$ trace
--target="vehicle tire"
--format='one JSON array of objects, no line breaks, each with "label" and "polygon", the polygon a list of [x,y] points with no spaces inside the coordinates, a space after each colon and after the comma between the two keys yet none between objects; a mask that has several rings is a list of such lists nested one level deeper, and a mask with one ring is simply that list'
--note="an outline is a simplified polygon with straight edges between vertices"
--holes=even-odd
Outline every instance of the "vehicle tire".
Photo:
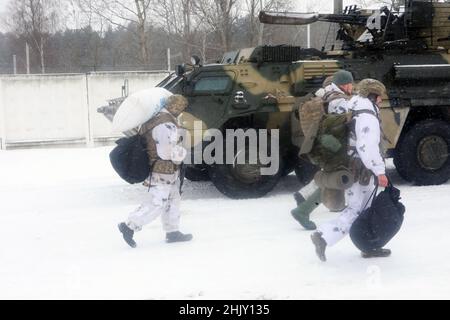
[{"label": "vehicle tire", "polygon": [[[404,165],[404,161],[402,161],[399,154],[396,149],[394,156],[393,161],[397,172],[402,179],[408,182],[411,182],[410,178],[407,175],[406,169],[405,169]],[[399,145],[401,145],[402,141],[401,142],[400,140]]]},{"label": "vehicle tire", "polygon": [[[273,175],[261,175],[260,169],[264,166],[260,164],[215,164],[208,167],[209,175],[213,183],[219,191],[228,197],[234,199],[250,199],[259,198],[264,196],[275,188],[281,177],[284,171],[284,165],[281,157],[279,157],[280,161],[277,173]],[[248,145],[244,151],[247,155],[249,151]]]},{"label": "vehicle tire", "polygon": [[260,176],[260,178],[252,183],[243,181],[238,178],[232,165],[227,165],[213,165],[209,167],[209,172],[211,180],[219,191],[228,197],[234,199],[250,199],[259,198],[264,196],[275,188],[281,178],[281,174],[279,173],[273,176]]},{"label": "vehicle tire", "polygon": [[299,163],[295,168],[295,173],[299,182],[303,184],[303,185],[307,185],[313,180],[315,175],[319,169],[319,168],[308,161],[302,160],[301,159]]},{"label": "vehicle tire", "polygon": [[208,170],[206,166],[187,166],[185,170],[185,178],[191,181],[196,182],[205,181],[209,181],[210,179],[208,172]]},{"label": "vehicle tire", "polygon": [[396,159],[395,161],[398,166],[399,174],[404,175],[406,179],[418,185],[439,185],[447,182],[450,178],[450,124],[441,120],[426,120],[416,124],[410,129],[402,140],[396,151]]}]

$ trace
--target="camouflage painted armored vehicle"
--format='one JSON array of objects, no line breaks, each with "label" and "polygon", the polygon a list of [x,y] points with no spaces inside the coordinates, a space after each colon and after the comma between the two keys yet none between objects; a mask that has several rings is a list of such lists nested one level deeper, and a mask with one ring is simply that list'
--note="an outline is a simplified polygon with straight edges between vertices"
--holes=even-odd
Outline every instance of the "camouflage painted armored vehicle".
[{"label": "camouflage painted armored vehicle", "polygon": [[[299,146],[293,143],[292,136],[298,134],[300,130],[297,119],[293,119],[293,110],[305,96],[321,87],[324,78],[333,74],[339,69],[337,61],[322,59],[326,55],[315,49],[310,50],[289,46],[263,46],[226,53],[220,63],[209,65],[200,65],[199,59],[194,58],[191,64],[177,66],[177,71],[162,81],[158,86],[163,87],[174,93],[183,94],[189,101],[189,107],[182,115],[182,124],[194,137],[196,132],[202,134],[209,129],[218,129],[223,132],[230,129],[249,129],[264,130],[279,129],[279,171],[273,175],[260,175],[261,164],[198,164],[188,166],[186,176],[191,180],[201,180],[210,179],[221,192],[232,198],[244,198],[261,197],[273,189],[282,176],[294,171],[302,182],[309,182],[315,173],[313,165],[298,159]],[[115,111],[123,100],[119,98],[110,101],[110,106],[98,109],[111,119]],[[247,152],[250,147],[247,143],[244,150],[235,150],[236,155],[240,152]]]},{"label": "camouflage painted armored vehicle", "polygon": [[354,6],[346,8],[341,14],[316,14],[260,12],[260,22],[272,24],[301,25],[322,21],[338,23],[340,27],[336,39],[342,41],[342,49],[325,52],[327,59],[336,59],[344,70],[351,71],[357,81],[367,78],[374,78],[383,82],[388,87],[388,95],[385,99],[381,112],[388,156],[393,157],[398,172],[405,179],[419,185],[432,185],[446,183],[450,177],[450,10],[450,3],[427,1],[407,0],[404,7],[395,12],[386,7],[376,10],[362,10]]},{"label": "camouflage painted armored vehicle", "polygon": [[[202,121],[202,126],[196,126],[204,130],[216,128],[222,131],[244,129],[268,130],[270,135],[272,129],[279,129],[279,171],[273,175],[260,175],[260,164],[241,164],[235,163],[191,166],[186,174],[189,179],[204,178],[205,172],[218,189],[229,197],[238,198],[260,197],[273,189],[281,177],[295,170],[300,181],[306,183],[311,180],[315,172],[313,165],[298,158],[299,145],[293,143],[292,136],[299,133],[298,119],[293,119],[293,111],[300,101],[320,87],[324,78],[335,73],[340,68],[335,60],[317,59],[326,57],[317,50],[306,50],[298,47],[284,46],[263,46],[226,53],[219,64],[201,66],[195,62],[189,66],[180,66],[177,73],[182,78],[175,87],[169,87],[171,91],[181,93],[188,98],[190,105],[182,117],[184,126],[194,132],[193,123]],[[243,150],[234,150],[235,154],[249,151],[250,146],[246,144]]]},{"label": "camouflage painted armored vehicle", "polygon": [[[190,104],[183,116],[182,123],[194,136],[196,132],[216,128],[223,132],[229,129],[244,129],[269,130],[280,129],[279,169],[276,175],[260,175],[261,164],[203,164],[189,165],[186,176],[192,180],[210,179],[223,194],[233,198],[261,197],[273,189],[281,177],[294,170],[301,181],[305,183],[312,179],[316,168],[297,157],[303,138],[295,108],[320,88],[324,79],[341,68],[351,71],[356,79],[375,78],[384,82],[390,91],[381,113],[388,156],[393,157],[398,171],[402,177],[417,184],[424,185],[445,183],[450,178],[450,54],[450,4],[419,1],[408,1],[404,13],[393,13],[386,8],[372,11],[348,8],[341,14],[298,14],[261,12],[260,18],[263,23],[292,24],[306,24],[318,21],[327,21],[341,23],[337,38],[344,41],[342,50],[328,52],[289,46],[264,46],[226,53],[220,63],[209,65],[201,65],[197,57],[189,64],[177,66],[177,70],[158,85],[188,98]],[[98,109],[110,119],[123,100],[119,98],[110,101],[110,106]],[[247,144],[243,150],[233,150],[237,153],[249,151]]]}]

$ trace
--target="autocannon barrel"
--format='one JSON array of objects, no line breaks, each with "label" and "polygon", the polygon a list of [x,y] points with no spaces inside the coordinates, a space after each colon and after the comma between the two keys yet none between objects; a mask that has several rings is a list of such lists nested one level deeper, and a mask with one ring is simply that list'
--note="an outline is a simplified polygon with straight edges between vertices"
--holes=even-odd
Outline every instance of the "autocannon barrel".
[{"label": "autocannon barrel", "polygon": [[428,64],[424,65],[402,65],[394,66],[395,72],[395,79],[398,80],[450,80],[450,65],[445,64],[435,65]]},{"label": "autocannon barrel", "polygon": [[261,23],[269,24],[292,25],[305,25],[313,23],[318,21],[365,26],[367,22],[368,17],[357,12],[353,13],[339,14],[329,14],[307,13],[283,12],[273,12],[261,11],[259,17]]}]

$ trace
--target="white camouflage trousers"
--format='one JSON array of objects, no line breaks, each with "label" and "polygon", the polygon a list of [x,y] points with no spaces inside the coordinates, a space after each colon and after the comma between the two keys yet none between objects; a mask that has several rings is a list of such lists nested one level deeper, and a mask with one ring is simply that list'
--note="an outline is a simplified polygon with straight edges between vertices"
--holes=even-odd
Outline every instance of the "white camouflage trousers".
[{"label": "white camouflage trousers", "polygon": [[152,185],[149,191],[148,198],[134,211],[130,214],[127,223],[128,227],[135,231],[140,231],[143,226],[150,223],[160,216],[162,220],[163,228],[166,233],[171,232],[179,231],[180,215],[179,207],[180,205],[179,183],[174,183],[172,184],[162,184]]},{"label": "white camouflage trousers", "polygon": [[372,198],[368,204],[369,199],[372,195],[375,189],[375,182],[373,176],[368,186],[364,186],[358,183],[353,184],[351,188],[347,190],[345,195],[347,207],[341,213],[338,218],[325,223],[318,228],[318,231],[322,233],[322,237],[326,242],[328,246],[333,246],[341,240],[348,234],[353,223],[364,209],[367,203],[367,209],[371,204],[373,200]]}]

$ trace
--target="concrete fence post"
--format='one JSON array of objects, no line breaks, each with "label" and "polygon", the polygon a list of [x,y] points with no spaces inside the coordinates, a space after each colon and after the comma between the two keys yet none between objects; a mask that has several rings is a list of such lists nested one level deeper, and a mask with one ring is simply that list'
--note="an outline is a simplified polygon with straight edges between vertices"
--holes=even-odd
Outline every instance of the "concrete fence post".
[{"label": "concrete fence post", "polygon": [[13,56],[13,74],[16,75],[17,73],[17,58],[15,54]]},{"label": "concrete fence post", "polygon": [[0,149],[5,150],[6,148],[6,118],[5,120],[6,112],[6,106],[3,100],[3,93],[2,80],[0,77],[0,137],[1,141],[0,145]]},{"label": "concrete fence post", "polygon": [[93,130],[93,122],[91,118],[90,109],[89,87],[89,78],[90,74],[86,72],[85,76],[85,80],[86,106],[85,116],[86,114],[86,143],[87,147],[93,147],[94,145]]},{"label": "concrete fence post", "polygon": [[30,74],[30,60],[29,47],[28,43],[25,44],[26,58],[26,73],[29,74]]}]

